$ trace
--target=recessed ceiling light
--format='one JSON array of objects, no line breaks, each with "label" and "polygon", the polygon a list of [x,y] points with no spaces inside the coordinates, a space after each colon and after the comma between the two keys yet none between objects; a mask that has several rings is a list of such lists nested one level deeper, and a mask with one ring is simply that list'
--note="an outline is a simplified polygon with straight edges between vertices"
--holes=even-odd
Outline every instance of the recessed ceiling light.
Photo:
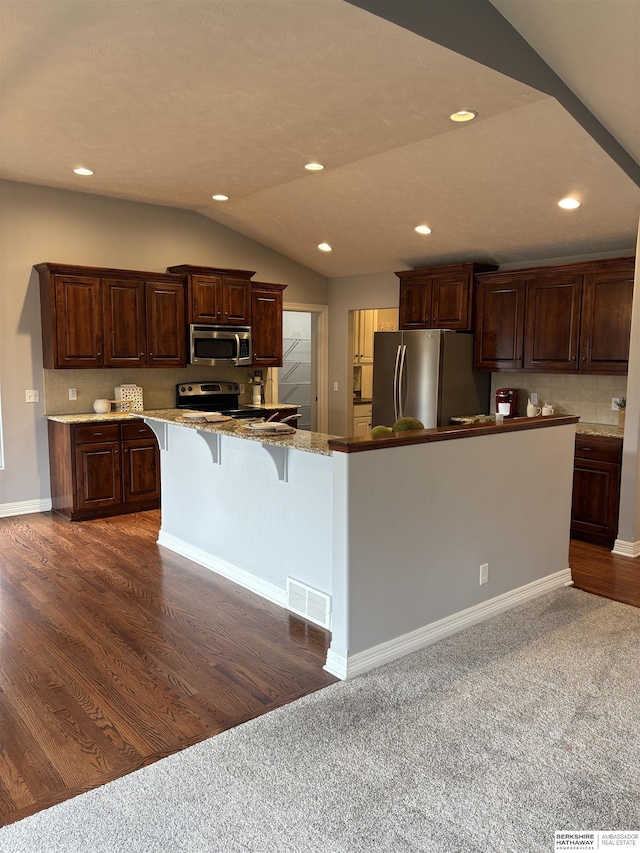
[{"label": "recessed ceiling light", "polygon": [[558,206],[564,209],[569,210],[573,210],[578,208],[581,206],[581,202],[576,199],[567,197],[562,199],[558,202]]},{"label": "recessed ceiling light", "polygon": [[316,162],[312,162],[305,164],[305,169],[311,171],[320,171],[325,168],[323,164]]},{"label": "recessed ceiling light", "polygon": [[322,250],[320,251],[328,252],[332,251],[332,248],[330,244],[324,242],[319,244],[318,245],[318,249]]},{"label": "recessed ceiling light", "polygon": [[82,167],[78,167],[73,170],[75,174],[83,176],[90,176],[94,174],[95,173],[91,170],[87,168]]},{"label": "recessed ceiling light", "polygon": [[414,230],[419,233],[422,234],[429,234],[431,233],[431,229],[426,225],[417,225]]},{"label": "recessed ceiling light", "polygon": [[225,201],[229,200],[229,196],[222,194],[214,194],[213,196],[212,194],[212,199],[216,201]]},{"label": "recessed ceiling light", "polygon": [[450,115],[450,120],[457,122],[467,122],[472,120],[477,117],[477,113],[473,111],[469,110],[460,110]]}]

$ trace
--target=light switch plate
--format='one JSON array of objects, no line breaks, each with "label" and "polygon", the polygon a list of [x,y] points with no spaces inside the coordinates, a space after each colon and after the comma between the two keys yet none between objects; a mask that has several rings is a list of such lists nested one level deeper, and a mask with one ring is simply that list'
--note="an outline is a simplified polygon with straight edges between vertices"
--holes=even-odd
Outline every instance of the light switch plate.
[{"label": "light switch plate", "polygon": [[35,403],[39,402],[39,390],[25,390],[25,401],[28,403]]},{"label": "light switch plate", "polygon": [[69,400],[77,400],[77,389],[75,388],[69,388],[68,390],[68,394]]},{"label": "light switch plate", "polygon": [[538,395],[535,391],[530,394],[530,399],[532,404],[534,405],[538,405]]}]

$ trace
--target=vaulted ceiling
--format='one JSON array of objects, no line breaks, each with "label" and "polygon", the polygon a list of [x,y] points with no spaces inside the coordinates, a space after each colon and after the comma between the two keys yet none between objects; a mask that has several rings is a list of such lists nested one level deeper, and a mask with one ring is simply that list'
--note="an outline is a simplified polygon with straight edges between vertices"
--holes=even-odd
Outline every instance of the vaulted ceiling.
[{"label": "vaulted ceiling", "polygon": [[[0,0],[1,176],[7,179],[195,210],[330,277],[473,259],[504,263],[627,250],[635,245],[640,208],[640,191],[632,175],[640,155],[640,0],[493,0],[493,4],[615,141],[609,154],[576,116],[533,77],[484,64],[467,25],[461,45],[391,20],[342,0],[99,0]],[[448,115],[464,107],[479,114],[469,124],[453,124]],[[583,207],[570,213],[555,204],[565,195],[579,196]],[[96,174],[82,178],[72,173],[76,165],[90,167]],[[325,164],[323,172],[309,173],[303,166],[312,160]],[[433,233],[419,236],[413,227],[427,223]],[[421,0],[422,6],[447,7],[438,0]],[[318,251],[320,241],[333,245],[331,254]],[[213,202],[214,192],[229,195],[227,202]],[[475,39],[484,40],[483,25],[476,28]],[[518,46],[509,61],[517,66]]]}]

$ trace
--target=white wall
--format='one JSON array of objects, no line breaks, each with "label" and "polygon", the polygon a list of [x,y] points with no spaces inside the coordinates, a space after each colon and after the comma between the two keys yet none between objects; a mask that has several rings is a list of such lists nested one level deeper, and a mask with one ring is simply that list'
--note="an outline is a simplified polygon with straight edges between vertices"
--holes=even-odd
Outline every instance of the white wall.
[{"label": "white wall", "polygon": [[[168,265],[186,263],[256,270],[255,279],[288,284],[284,299],[292,302],[322,304],[327,302],[327,279],[263,246],[196,213],[177,209],[11,182],[1,182],[2,202],[0,213],[0,386],[2,399],[5,469],[0,471],[0,506],[49,499],[48,455],[44,400],[38,279],[31,266],[42,261],[156,271],[164,271]],[[39,404],[25,404],[25,389],[39,389]]]}]

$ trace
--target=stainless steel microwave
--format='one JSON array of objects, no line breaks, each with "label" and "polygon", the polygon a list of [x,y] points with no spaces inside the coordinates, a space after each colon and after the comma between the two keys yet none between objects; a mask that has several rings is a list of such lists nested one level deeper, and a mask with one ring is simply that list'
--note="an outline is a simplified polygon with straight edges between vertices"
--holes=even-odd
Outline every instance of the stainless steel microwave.
[{"label": "stainless steel microwave", "polygon": [[247,326],[233,326],[195,325],[190,325],[190,363],[202,365],[227,365],[236,366],[251,365],[252,361],[251,344],[251,328]]}]

